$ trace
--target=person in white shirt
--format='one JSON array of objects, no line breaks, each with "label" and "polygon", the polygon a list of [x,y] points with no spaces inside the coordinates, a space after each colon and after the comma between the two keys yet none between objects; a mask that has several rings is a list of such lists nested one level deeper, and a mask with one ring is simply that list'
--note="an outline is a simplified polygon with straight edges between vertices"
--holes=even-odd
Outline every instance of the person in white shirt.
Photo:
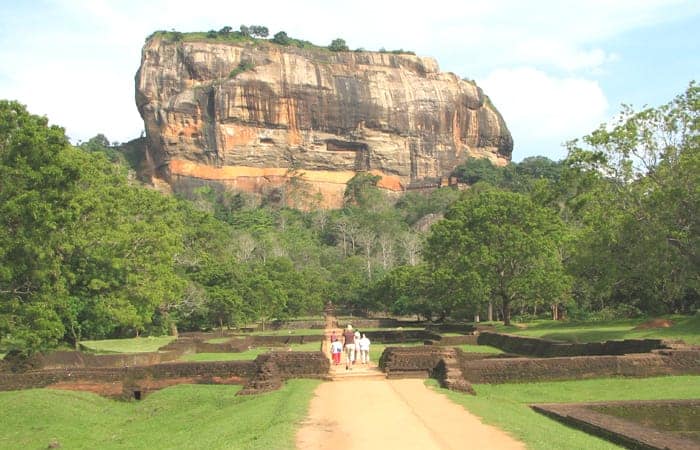
[{"label": "person in white shirt", "polygon": [[343,346],[341,342],[335,338],[334,338],[332,343],[331,346],[331,351],[333,359],[333,361],[335,365],[339,365],[340,364],[340,360],[341,354],[343,350]]},{"label": "person in white shirt", "polygon": [[368,364],[370,361],[369,351],[370,343],[369,337],[368,339],[364,333],[363,333],[361,338],[359,340],[359,344],[360,356],[362,364]]}]

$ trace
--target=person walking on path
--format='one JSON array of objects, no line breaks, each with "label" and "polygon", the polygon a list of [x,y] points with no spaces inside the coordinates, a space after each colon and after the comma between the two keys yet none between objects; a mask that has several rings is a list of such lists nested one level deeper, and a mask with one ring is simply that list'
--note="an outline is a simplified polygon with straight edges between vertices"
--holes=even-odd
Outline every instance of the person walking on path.
[{"label": "person walking on path", "polygon": [[361,363],[364,364],[369,364],[370,360],[369,354],[370,340],[365,336],[367,335],[363,333],[361,338],[360,338],[358,343],[359,347]]},{"label": "person walking on path", "polygon": [[355,330],[354,336],[355,348],[355,353],[353,361],[354,364],[358,358],[359,360],[360,352],[359,345],[359,341],[361,337],[359,330]]},{"label": "person walking on path", "polygon": [[339,365],[340,363],[341,354],[343,349],[342,345],[338,339],[334,337],[331,346],[331,350],[333,361],[335,365]]},{"label": "person walking on path", "polygon": [[346,370],[351,370],[355,360],[355,334],[353,331],[352,325],[348,324],[346,329],[343,335],[344,339],[344,346],[346,353]]}]

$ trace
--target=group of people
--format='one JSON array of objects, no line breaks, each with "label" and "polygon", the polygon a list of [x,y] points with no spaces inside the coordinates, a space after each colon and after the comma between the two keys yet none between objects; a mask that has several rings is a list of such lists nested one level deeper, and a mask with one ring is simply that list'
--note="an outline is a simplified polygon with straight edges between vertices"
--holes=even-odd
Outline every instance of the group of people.
[{"label": "group of people", "polygon": [[341,365],[341,355],[345,350],[346,356],[346,370],[351,370],[359,355],[360,362],[363,364],[369,364],[370,360],[369,353],[370,341],[365,334],[353,329],[352,325],[348,324],[342,336],[342,343],[339,337],[335,336],[335,331],[331,336],[331,352],[334,364]]}]

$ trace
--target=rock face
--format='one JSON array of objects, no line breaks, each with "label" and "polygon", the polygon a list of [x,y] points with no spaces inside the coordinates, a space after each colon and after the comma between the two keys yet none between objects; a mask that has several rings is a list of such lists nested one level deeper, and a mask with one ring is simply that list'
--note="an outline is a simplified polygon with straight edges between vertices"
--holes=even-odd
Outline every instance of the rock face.
[{"label": "rock face", "polygon": [[136,76],[136,103],[145,123],[150,158],[158,175],[176,189],[211,182],[250,192],[269,194],[275,190],[285,194],[284,200],[300,207],[340,207],[346,183],[360,170],[382,176],[378,186],[396,192],[445,184],[450,172],[468,157],[485,157],[500,165],[507,163],[512,151],[512,138],[501,116],[476,84],[461,80],[454,74],[440,72],[435,60],[411,55],[371,52],[336,52],[277,45],[268,41],[228,43],[209,40],[172,42],[160,34],[145,43],[140,68]]}]

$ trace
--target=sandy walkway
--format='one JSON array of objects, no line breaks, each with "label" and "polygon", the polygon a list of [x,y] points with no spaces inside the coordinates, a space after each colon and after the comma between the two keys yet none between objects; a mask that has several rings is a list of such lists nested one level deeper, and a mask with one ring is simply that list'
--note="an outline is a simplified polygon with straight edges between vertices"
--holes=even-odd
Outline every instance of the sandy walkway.
[{"label": "sandy walkway", "polygon": [[476,449],[525,449],[524,445],[515,440],[497,428],[485,425],[463,408],[425,386],[423,380],[406,379],[402,380],[351,380],[322,383],[317,389],[311,403],[309,416],[297,436],[297,449],[302,450],[398,449],[443,450],[471,448]]}]

